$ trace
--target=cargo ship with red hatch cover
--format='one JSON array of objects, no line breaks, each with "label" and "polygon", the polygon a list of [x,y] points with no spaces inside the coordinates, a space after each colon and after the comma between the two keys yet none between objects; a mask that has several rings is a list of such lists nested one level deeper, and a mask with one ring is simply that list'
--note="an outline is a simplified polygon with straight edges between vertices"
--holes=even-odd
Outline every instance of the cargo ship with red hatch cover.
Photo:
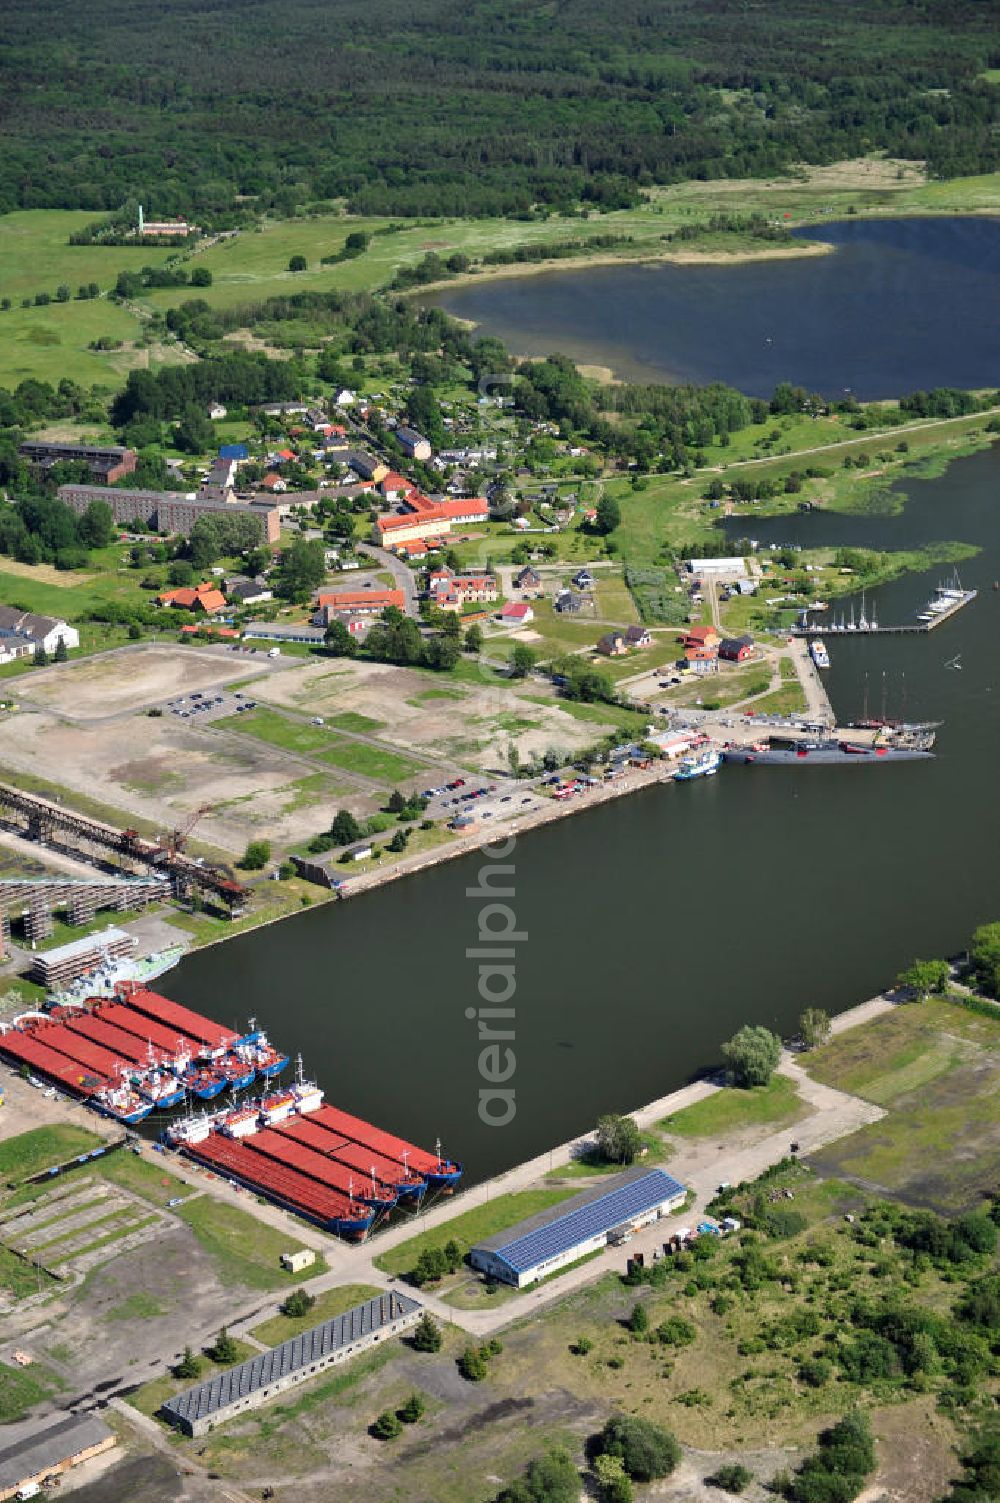
[{"label": "cargo ship with red hatch cover", "polygon": [[[220,1176],[248,1188],[346,1238],[361,1239],[398,1205],[419,1204],[430,1189],[450,1194],[462,1175],[462,1165],[443,1157],[439,1143],[433,1154],[324,1102],[321,1087],[304,1079],[300,1058],[295,1082],[286,1088],[273,1085],[257,1100],[176,1120],[162,1135],[170,1144]],[[114,999],[93,999],[91,1007],[58,1006],[51,1017],[31,1012],[0,1031],[0,1053],[59,1084],[103,1112],[134,1126],[190,1081],[211,1101],[233,1080],[243,1079],[250,1067],[266,1081],[288,1060],[253,1024],[243,1036],[135,983],[121,985]]]}]

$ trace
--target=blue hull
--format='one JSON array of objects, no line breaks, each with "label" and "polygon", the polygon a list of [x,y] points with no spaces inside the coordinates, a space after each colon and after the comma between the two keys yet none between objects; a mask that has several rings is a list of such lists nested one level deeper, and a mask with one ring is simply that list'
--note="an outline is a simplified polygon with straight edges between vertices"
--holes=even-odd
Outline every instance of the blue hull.
[{"label": "blue hull", "polygon": [[259,1072],[261,1076],[269,1079],[277,1075],[289,1065],[289,1058],[287,1055],[281,1057],[269,1065],[260,1067]]},{"label": "blue hull", "polygon": [[427,1181],[423,1181],[419,1185],[409,1186],[399,1189],[399,1204],[404,1205],[418,1205],[423,1201],[428,1189]]},{"label": "blue hull", "polygon": [[208,1083],[197,1083],[193,1081],[186,1082],[188,1088],[199,1100],[211,1100],[220,1094],[225,1089],[227,1082],[223,1076],[216,1081],[212,1081]]},{"label": "blue hull", "polygon": [[449,1193],[454,1190],[461,1179],[463,1172],[463,1165],[457,1164],[448,1169],[443,1168],[438,1171],[431,1171],[427,1173],[428,1184],[431,1188]]},{"label": "blue hull", "polygon": [[251,1085],[256,1077],[256,1071],[252,1066],[247,1072],[239,1076],[229,1076],[228,1083],[231,1089],[236,1090],[241,1090]]},{"label": "blue hull", "polygon": [[102,1103],[97,1107],[102,1114],[130,1126],[138,1125],[149,1116],[153,1109],[152,1103],[126,1114],[120,1113]]},{"label": "blue hull", "polygon": [[166,1110],[175,1107],[185,1099],[186,1092],[183,1087],[165,1096],[153,1099],[140,1089],[140,1093],[152,1102],[153,1107]]},{"label": "blue hull", "polygon": [[326,1223],[327,1229],[339,1236],[351,1239],[360,1239],[365,1235],[371,1226],[375,1216],[374,1210],[368,1217],[352,1219],[336,1219]]}]

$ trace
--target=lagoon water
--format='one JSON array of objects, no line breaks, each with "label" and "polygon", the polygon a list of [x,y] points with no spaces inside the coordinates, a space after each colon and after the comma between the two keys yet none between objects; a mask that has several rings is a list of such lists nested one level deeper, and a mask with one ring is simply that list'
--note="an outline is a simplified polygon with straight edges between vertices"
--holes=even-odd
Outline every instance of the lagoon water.
[{"label": "lagoon water", "polygon": [[[838,1011],[880,990],[912,957],[955,953],[976,924],[1000,916],[997,852],[1000,833],[1000,594],[990,587],[1000,572],[1000,448],[957,461],[942,478],[908,482],[910,499],[902,514],[882,517],[795,516],[753,525],[761,541],[874,543],[894,548],[947,536],[982,545],[984,552],[962,568],[963,583],[980,588],[979,600],[930,636],[833,641],[830,690],[842,718],[861,713],[865,673],[877,711],[885,672],[890,712],[911,717],[944,719],[936,761],[861,768],[729,768],[712,780],[652,789],[526,835],[516,846],[513,908],[527,937],[517,952],[517,1117],[504,1129],[490,1129],[478,1117],[478,1044],[465,1010],[477,1004],[477,964],[465,951],[476,944],[481,900],[468,896],[484,858],[466,857],[351,901],[330,905],[191,957],[161,983],[166,992],[228,1023],[255,1015],[323,1083],[331,1100],[392,1130],[465,1159],[471,1179],[481,1179],[590,1127],[600,1111],[631,1108],[666,1093],[718,1059],[719,1046],[743,1021],[758,1021],[788,1033],[807,1004]],[[911,620],[938,580],[938,572],[884,586],[874,599],[882,623]]]},{"label": "lagoon water", "polygon": [[[884,674],[890,713],[945,720],[933,762],[858,768],[727,769],[713,780],[653,789],[527,834],[516,846],[513,908],[525,937],[517,958],[516,1117],[501,1130],[480,1121],[476,1027],[465,1014],[477,1004],[477,929],[482,900],[469,896],[484,858],[464,858],[347,902],[326,906],[190,958],[164,980],[163,990],[228,1023],[255,1015],[343,1107],[466,1161],[470,1179],[479,1180],[590,1127],[598,1113],[654,1100],[717,1061],[720,1044],[745,1020],[789,1032],[807,1004],[838,1011],[878,991],[909,959],[960,950],[974,924],[999,916],[1000,631],[1000,448],[960,460],[938,479],[909,481],[907,507],[893,516],[799,515],[750,524],[761,543],[866,544],[895,548],[951,537],[983,547],[961,575],[981,592],[973,605],[931,636],[833,640],[829,687],[841,719],[861,714],[866,674],[872,712],[880,707]],[[738,266],[593,268],[454,289],[437,300],[526,353],[556,349],[650,379],[721,380],[764,395],[782,378],[822,391],[872,397],[941,384],[994,386],[1000,381],[995,335],[1000,307],[1000,223],[960,220],[853,221],[822,228],[838,249],[826,257]],[[911,620],[937,581],[936,573],[886,585],[872,601],[882,622]]]},{"label": "lagoon water", "polygon": [[700,383],[721,380],[753,395],[768,396],[783,379],[835,398],[848,390],[864,401],[934,386],[986,387],[1000,381],[996,334],[1000,323],[1000,221],[962,217],[845,221],[811,228],[802,234],[831,243],[835,252],[822,256],[721,265],[631,265],[591,267],[485,280],[428,295],[427,300],[503,339],[516,354],[540,356],[558,350],[581,362],[608,366],[625,379]]}]

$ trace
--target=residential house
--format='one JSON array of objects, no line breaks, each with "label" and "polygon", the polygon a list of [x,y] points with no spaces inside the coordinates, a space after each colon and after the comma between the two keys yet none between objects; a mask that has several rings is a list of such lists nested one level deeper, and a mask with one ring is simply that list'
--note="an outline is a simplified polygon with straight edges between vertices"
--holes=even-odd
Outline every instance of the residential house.
[{"label": "residential house", "polygon": [[528,602],[510,602],[505,603],[499,614],[499,618],[502,623],[510,625],[525,625],[534,619],[534,611]]},{"label": "residential house", "polygon": [[352,406],[356,403],[357,397],[355,392],[347,388],[341,388],[334,397],[334,404],[339,407],[345,407]]},{"label": "residential house", "polygon": [[247,443],[234,443],[220,446],[218,453],[219,460],[230,461],[235,465],[249,460],[249,449]]},{"label": "residential house", "polygon": [[379,458],[361,451],[352,450],[346,455],[345,462],[349,467],[360,479],[377,483],[381,481],[389,472],[388,466]]},{"label": "residential house", "polygon": [[428,591],[434,603],[442,610],[459,611],[468,603],[479,604],[494,602],[499,597],[496,577],[488,573],[465,575],[457,575],[450,568],[442,567],[431,572],[428,583]]},{"label": "residential house", "polygon": [[390,471],[378,482],[378,488],[385,499],[391,502],[405,496],[415,488],[412,482],[404,476],[394,471]]},{"label": "residential house", "polygon": [[756,581],[748,578],[739,578],[732,582],[734,590],[741,596],[752,596],[756,594],[757,590],[757,585]]},{"label": "residential house", "polygon": [[429,441],[415,430],[408,427],[401,427],[396,430],[395,436],[401,447],[408,458],[421,462],[430,461],[432,454],[432,447]]},{"label": "residential house", "polygon": [[180,587],[161,593],[157,598],[159,605],[189,610],[209,615],[214,615],[226,607],[226,599],[213,580],[199,583],[196,587]]},{"label": "residential house", "polygon": [[687,648],[684,653],[687,668],[699,676],[717,673],[719,668],[719,662],[717,653],[714,648],[699,646]]},{"label": "residential house", "polygon": [[640,625],[631,625],[626,629],[625,636],[626,645],[630,648],[648,648],[652,643],[652,636],[649,630]]},{"label": "residential house", "polygon": [[555,610],[561,614],[577,614],[584,610],[588,603],[587,597],[573,592],[567,589],[562,589],[557,594],[553,602]]},{"label": "residential house", "polygon": [[590,590],[594,588],[595,582],[594,576],[585,568],[580,570],[573,577],[573,583],[579,590]]},{"label": "residential house", "polygon": [[[68,650],[79,646],[79,632],[63,620],[33,613],[17,607],[0,605],[0,630],[5,635],[0,650],[0,661],[9,661],[40,648],[49,654],[54,653],[61,640]],[[26,651],[22,652],[18,646],[21,641],[28,643]]]},{"label": "residential house", "polygon": [[273,494],[284,493],[287,489],[287,483],[280,475],[272,470],[261,479],[261,488]]},{"label": "residential house", "polygon": [[37,649],[36,644],[25,634],[5,628],[0,628],[0,664],[5,664],[21,658],[26,658],[33,655]]},{"label": "residential house", "polygon": [[544,594],[544,588],[541,576],[536,570],[529,565],[521,569],[514,577],[513,582],[514,588],[520,592],[523,598],[541,598]]},{"label": "residential house", "polygon": [[223,420],[227,415],[227,408],[223,404],[215,402],[210,404],[207,411],[209,419],[214,420]]},{"label": "residential house", "polygon": [[263,579],[252,579],[239,577],[225,580],[225,592],[230,602],[239,606],[246,606],[265,603],[273,599],[273,594]]},{"label": "residential house", "polygon": [[682,640],[682,645],[686,648],[710,648],[713,652],[717,651],[721,638],[720,632],[712,625],[705,626],[694,626],[687,631]]},{"label": "residential house", "polygon": [[607,656],[617,656],[624,655],[627,651],[626,641],[622,633],[614,631],[601,636],[597,644],[597,650]]},{"label": "residential house", "polygon": [[754,657],[755,648],[754,639],[747,634],[737,638],[724,638],[719,645],[718,654],[722,660],[739,664],[749,661]]}]

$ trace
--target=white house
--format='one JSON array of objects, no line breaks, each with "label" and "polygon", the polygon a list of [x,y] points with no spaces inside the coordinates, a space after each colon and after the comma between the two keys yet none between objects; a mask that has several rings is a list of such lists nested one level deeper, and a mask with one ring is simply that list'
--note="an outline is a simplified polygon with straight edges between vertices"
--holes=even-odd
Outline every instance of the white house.
[{"label": "white house", "polygon": [[355,392],[346,388],[342,388],[336,394],[334,398],[334,404],[339,407],[343,407],[352,406],[356,403],[357,397]]},{"label": "white house", "polygon": [[226,406],[220,403],[212,403],[208,409],[208,417],[212,420],[221,420],[226,418],[227,414],[227,410]]},{"label": "white house", "polygon": [[[62,639],[67,649],[78,648],[80,639],[78,631],[63,620],[39,615],[8,606],[0,606],[0,631],[11,633],[30,642],[33,650],[40,647],[48,654],[53,654]],[[19,653],[9,651],[6,656],[0,657],[1,661],[9,661]],[[0,653],[5,652],[4,648],[0,646]]]}]

